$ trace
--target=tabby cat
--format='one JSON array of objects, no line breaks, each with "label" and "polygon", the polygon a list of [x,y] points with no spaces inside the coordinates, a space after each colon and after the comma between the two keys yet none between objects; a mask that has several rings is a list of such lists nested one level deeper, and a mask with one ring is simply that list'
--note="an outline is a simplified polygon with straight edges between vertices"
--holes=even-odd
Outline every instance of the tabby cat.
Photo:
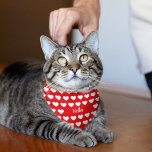
[{"label": "tabby cat", "polygon": [[104,116],[104,112],[103,105],[100,99],[99,104],[98,110],[94,116],[86,126],[82,129],[75,127],[69,123],[60,119],[48,105],[45,99],[44,94],[44,87],[46,83],[54,89],[62,93],[64,92],[73,93],[81,92],[82,93],[88,92],[94,89],[94,88],[99,82],[103,72],[103,67],[101,62],[98,56],[98,34],[95,30],[88,35],[88,36],[82,43],[78,44],[74,44],[66,46],[62,46],[58,45],[51,40],[45,36],[41,36],[40,40],[42,49],[43,50],[46,62],[39,61],[37,60],[33,60],[17,62],[6,67],[0,76],[0,124],[9,128],[17,132],[29,135],[40,137],[49,140],[53,140],[75,145],[83,147],[91,147],[96,145],[97,141],[105,143],[109,143],[113,141],[113,133],[106,126],[106,120]]}]

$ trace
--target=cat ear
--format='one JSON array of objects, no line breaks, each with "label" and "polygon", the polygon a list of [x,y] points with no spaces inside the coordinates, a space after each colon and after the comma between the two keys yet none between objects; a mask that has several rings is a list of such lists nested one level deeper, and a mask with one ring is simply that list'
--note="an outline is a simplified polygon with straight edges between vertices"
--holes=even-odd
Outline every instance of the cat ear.
[{"label": "cat ear", "polygon": [[86,38],[82,43],[87,47],[89,48],[93,51],[94,51],[98,52],[99,46],[99,40],[98,31],[92,31]]},{"label": "cat ear", "polygon": [[40,38],[41,47],[42,49],[46,60],[50,59],[50,58],[52,54],[56,49],[57,48],[57,44],[50,39],[46,36],[42,35]]}]

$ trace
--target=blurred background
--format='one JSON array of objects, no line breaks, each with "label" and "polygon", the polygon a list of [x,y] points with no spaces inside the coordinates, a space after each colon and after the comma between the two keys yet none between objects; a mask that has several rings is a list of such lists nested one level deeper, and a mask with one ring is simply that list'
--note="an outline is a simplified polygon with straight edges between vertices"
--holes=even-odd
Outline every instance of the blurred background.
[{"label": "blurred background", "polygon": [[72,1],[70,0],[55,0],[57,1],[49,0],[0,0],[0,17],[1,21],[0,28],[0,62],[7,63],[13,62],[17,60],[20,60],[24,58],[42,58],[43,60],[43,54],[40,47],[40,36],[44,34],[45,35],[49,36],[49,13],[52,11],[62,7],[68,7],[72,5]]},{"label": "blurred background", "polygon": [[[139,72],[138,67],[138,62],[134,50],[130,34],[129,19],[129,9],[128,0],[117,0],[113,1],[109,0],[101,0],[101,4],[102,10],[101,9],[100,28],[100,56],[103,62],[104,68],[104,74],[102,80],[104,83],[103,87],[114,90],[123,91],[121,92],[126,93],[140,95],[143,97],[149,97],[149,93],[143,75]],[[57,1],[49,0],[12,0],[0,0],[0,16],[1,20],[0,29],[0,63],[9,63],[26,58],[39,58],[43,59],[43,54],[40,47],[39,37],[43,34],[49,36],[49,30],[48,26],[49,18],[49,13],[52,11],[62,7],[68,7],[72,5],[72,0],[55,0]],[[73,43],[81,42],[82,37],[78,30],[74,30],[72,35],[72,39]]]}]

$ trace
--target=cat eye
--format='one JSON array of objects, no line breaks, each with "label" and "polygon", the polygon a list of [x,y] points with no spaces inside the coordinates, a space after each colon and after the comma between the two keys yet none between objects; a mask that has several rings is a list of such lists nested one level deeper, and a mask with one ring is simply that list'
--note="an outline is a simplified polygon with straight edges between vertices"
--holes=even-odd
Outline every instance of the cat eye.
[{"label": "cat eye", "polygon": [[82,62],[86,62],[88,60],[88,56],[85,54],[84,54],[80,56],[79,60]]},{"label": "cat eye", "polygon": [[62,65],[65,65],[67,61],[66,58],[62,57],[59,57],[58,59],[58,63]]}]

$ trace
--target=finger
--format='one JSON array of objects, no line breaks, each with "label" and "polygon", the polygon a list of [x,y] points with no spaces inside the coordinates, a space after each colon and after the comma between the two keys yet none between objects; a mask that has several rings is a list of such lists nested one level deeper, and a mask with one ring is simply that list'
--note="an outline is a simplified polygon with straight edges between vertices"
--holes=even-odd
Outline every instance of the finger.
[{"label": "finger", "polygon": [[53,29],[52,31],[53,23],[53,12],[51,12],[49,18],[49,30],[51,38],[53,37]]},{"label": "finger", "polygon": [[52,32],[53,34],[52,35],[53,41],[55,41],[56,33],[56,27],[58,23],[58,12],[60,11],[57,10],[53,12],[53,21]]},{"label": "finger", "polygon": [[78,29],[80,30],[80,31],[84,37],[83,38],[84,41],[88,35],[93,31],[97,30],[99,29],[95,26],[86,25],[88,26],[84,26]]},{"label": "finger", "polygon": [[[57,22],[55,30],[55,41],[61,45],[66,45],[67,43],[65,39],[67,38],[63,39],[61,38],[64,37],[65,37],[63,30],[64,30],[63,25],[66,23],[64,23],[66,16],[66,11],[67,13],[66,9],[59,9],[58,14]],[[64,34],[61,34],[62,33]]]},{"label": "finger", "polygon": [[67,43],[67,36],[70,32],[75,24],[77,24],[78,20],[77,18],[73,16],[68,14],[68,12],[64,12],[64,16],[63,18],[63,14],[62,12],[58,14],[58,18],[62,18],[59,22],[58,20],[58,24],[56,30],[56,38],[55,38],[58,43],[62,45],[66,45]]},{"label": "finger", "polygon": [[59,44],[65,46],[67,45],[67,35],[64,35],[58,39],[57,42]]},{"label": "finger", "polygon": [[63,45],[67,45],[67,36],[70,32],[71,31],[73,26],[73,22],[66,19],[62,22],[61,23],[57,30],[56,35],[56,40],[59,44]]}]

